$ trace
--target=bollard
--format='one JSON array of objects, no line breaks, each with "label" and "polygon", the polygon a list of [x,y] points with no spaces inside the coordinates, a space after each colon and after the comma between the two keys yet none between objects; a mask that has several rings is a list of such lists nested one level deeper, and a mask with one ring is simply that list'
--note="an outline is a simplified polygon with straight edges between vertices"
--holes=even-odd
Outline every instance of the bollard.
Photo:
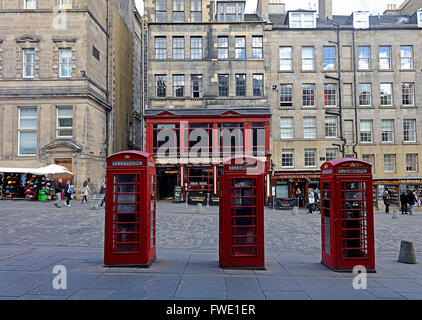
[{"label": "bollard", "polygon": [[399,257],[398,262],[402,263],[411,264],[417,264],[415,251],[413,243],[408,241],[403,241],[402,239],[401,243]]},{"label": "bollard", "polygon": [[189,192],[187,192],[186,195],[186,202],[185,206],[188,207],[188,200]]},{"label": "bollard", "polygon": [[203,207],[202,203],[197,203],[196,213],[199,214],[203,213],[204,211],[203,212]]},{"label": "bollard", "polygon": [[400,213],[398,211],[394,211],[392,217],[392,219],[399,219],[400,217]]},{"label": "bollard", "polygon": [[207,196],[207,206],[205,207],[209,208],[210,206],[209,202],[210,204],[210,193],[208,193]]},{"label": "bollard", "polygon": [[299,214],[299,208],[297,207],[293,207],[292,216],[298,216]]}]

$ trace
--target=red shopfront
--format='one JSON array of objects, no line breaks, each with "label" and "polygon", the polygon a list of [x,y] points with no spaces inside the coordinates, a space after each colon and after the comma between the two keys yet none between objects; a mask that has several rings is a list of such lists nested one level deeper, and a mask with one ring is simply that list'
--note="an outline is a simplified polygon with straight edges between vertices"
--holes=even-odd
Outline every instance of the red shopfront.
[{"label": "red shopfront", "polygon": [[222,159],[235,155],[244,154],[257,157],[264,162],[268,170],[270,166],[270,148],[269,141],[271,112],[267,109],[248,109],[224,110],[220,109],[162,110],[148,110],[145,115],[146,127],[146,151],[154,155],[157,162],[157,200],[170,200],[174,187],[183,187],[184,198],[188,195],[218,197],[220,187],[218,177],[222,174]]}]

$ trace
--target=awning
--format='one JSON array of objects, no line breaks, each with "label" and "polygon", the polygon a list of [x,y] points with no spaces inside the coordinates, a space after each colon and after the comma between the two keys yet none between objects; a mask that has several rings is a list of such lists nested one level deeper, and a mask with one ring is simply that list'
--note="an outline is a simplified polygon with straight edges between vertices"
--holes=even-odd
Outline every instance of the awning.
[{"label": "awning", "polygon": [[38,169],[34,168],[16,168],[0,167],[0,173],[26,173],[36,175],[60,174],[69,174],[73,175],[72,171],[71,173],[67,168],[57,165],[53,164],[48,166],[39,168]]}]

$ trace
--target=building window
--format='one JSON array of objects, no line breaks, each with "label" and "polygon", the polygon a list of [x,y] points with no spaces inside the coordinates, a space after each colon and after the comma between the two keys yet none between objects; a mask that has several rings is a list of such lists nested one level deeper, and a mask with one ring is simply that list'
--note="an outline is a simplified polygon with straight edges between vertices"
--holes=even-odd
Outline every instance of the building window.
[{"label": "building window", "polygon": [[244,21],[244,5],[246,5],[242,2],[218,2],[217,5],[218,6],[217,13],[217,18],[218,22],[240,22]]},{"label": "building window", "polygon": [[289,27],[292,28],[315,28],[316,26],[316,17],[315,12],[290,12],[289,19]]},{"label": "building window", "polygon": [[293,139],[294,137],[294,122],[292,117],[282,117],[280,123],[281,135],[281,139]]},{"label": "building window", "polygon": [[156,0],[155,3],[155,22],[166,22],[167,20],[167,0]]},{"label": "building window", "polygon": [[327,148],[326,151],[326,161],[330,161],[334,160],[338,158],[338,149],[336,148]]},{"label": "building window", "polygon": [[253,36],[252,39],[252,58],[255,59],[262,59],[263,57],[263,37],[261,36]]},{"label": "building window", "polygon": [[371,84],[366,83],[364,84],[359,84],[359,105],[362,106],[371,106],[372,104],[372,98],[371,100],[372,95]]},{"label": "building window", "polygon": [[283,149],[282,152],[282,167],[285,168],[293,168],[294,166],[294,149]]},{"label": "building window", "polygon": [[403,83],[402,86],[402,102],[403,106],[414,106],[415,98],[415,90],[414,83]]},{"label": "building window", "polygon": [[228,59],[228,37],[226,36],[221,36],[223,37],[218,37],[218,59]]},{"label": "building window", "polygon": [[370,164],[371,164],[372,168],[372,173],[376,172],[375,171],[375,156],[372,154],[363,154],[362,157],[362,161],[366,162]]},{"label": "building window", "polygon": [[317,137],[316,118],[317,117],[304,117],[303,120],[303,138],[306,139],[314,139]]},{"label": "building window", "polygon": [[292,71],[292,47],[280,47],[279,49],[280,67],[280,71]]},{"label": "building window", "polygon": [[203,55],[202,50],[202,37],[191,37],[191,59],[202,59]]},{"label": "building window", "polygon": [[391,106],[393,105],[392,84],[390,83],[381,83],[380,86],[380,105],[383,106]]},{"label": "building window", "polygon": [[72,9],[72,6],[73,0],[60,0],[60,7],[63,9]]},{"label": "building window", "polygon": [[383,70],[387,70],[392,69],[391,56],[391,47],[389,46],[380,46],[379,49],[379,68]]},{"label": "building window", "polygon": [[244,74],[237,74],[235,75],[236,83],[236,96],[246,96],[246,75]]},{"label": "building window", "polygon": [[327,107],[333,107],[337,106],[337,85],[335,84],[324,84],[324,105]]},{"label": "building window", "polygon": [[202,75],[191,75],[191,93],[193,98],[199,98],[203,97],[203,90]]},{"label": "building window", "polygon": [[381,130],[382,142],[391,143],[395,142],[394,141],[394,120],[382,120],[381,125]]},{"label": "building window", "polygon": [[420,9],[419,11],[418,9],[417,16],[418,26],[422,28],[422,9]]},{"label": "building window", "polygon": [[359,46],[358,49],[358,66],[359,70],[366,70],[370,69],[370,59],[371,61],[370,54],[370,47],[368,46]]},{"label": "building window", "polygon": [[37,0],[24,0],[24,9],[36,9]]},{"label": "building window", "polygon": [[257,97],[261,97],[264,96],[264,87],[263,78],[263,74],[253,74],[252,78],[253,82],[253,96]]},{"label": "building window", "polygon": [[246,38],[242,36],[240,37],[235,37],[235,58],[238,59],[245,59],[246,57]]},{"label": "building window", "polygon": [[73,108],[71,107],[57,107],[57,137],[72,137],[73,135]]},{"label": "building window", "polygon": [[191,22],[202,22],[202,0],[191,0]]},{"label": "building window", "polygon": [[173,59],[177,59],[181,60],[184,59],[185,48],[184,37],[173,37]]},{"label": "building window", "polygon": [[37,108],[33,107],[29,107],[27,108],[19,108],[19,128],[18,132],[19,148],[19,155],[37,155],[37,131],[38,123],[37,112]]},{"label": "building window", "polygon": [[317,149],[305,149],[304,152],[304,157],[305,167],[316,167],[317,163],[316,164]]},{"label": "building window", "polygon": [[406,172],[417,172],[418,170],[418,154],[406,154]]},{"label": "building window", "polygon": [[219,96],[221,97],[225,97],[229,95],[229,76],[226,74],[222,75],[218,75],[218,82]]},{"label": "building window", "polygon": [[173,22],[184,22],[185,20],[184,4],[184,0],[173,0]]},{"label": "building window", "polygon": [[329,46],[329,47],[324,46],[323,49],[323,70],[327,71],[328,70],[335,70],[336,62],[336,51],[335,47]]},{"label": "building window", "polygon": [[360,123],[360,139],[362,143],[372,143],[373,141],[373,121],[371,120],[361,120]]},{"label": "building window", "polygon": [[60,58],[59,71],[60,77],[71,77],[72,75],[72,49],[68,48],[66,49],[60,49],[59,54],[60,54]]},{"label": "building window", "polygon": [[307,71],[313,71],[314,69],[314,47],[302,47],[302,70]]},{"label": "building window", "polygon": [[23,77],[26,78],[33,78],[35,75],[35,50],[33,49],[23,49]]},{"label": "building window", "polygon": [[156,97],[161,98],[162,98],[166,97],[166,75],[155,75],[155,85]]},{"label": "building window", "polygon": [[155,59],[158,59],[163,60],[167,58],[167,38],[165,37],[155,37]]},{"label": "building window", "polygon": [[384,157],[384,172],[389,173],[394,173],[396,170],[396,155],[392,154],[385,154]]},{"label": "building window", "polygon": [[401,69],[404,70],[409,70],[413,69],[413,47],[411,46],[401,46],[400,49]]},{"label": "building window", "polygon": [[280,106],[284,107],[287,106],[291,106],[294,104],[292,103],[293,97],[293,85],[291,84],[280,84]]},{"label": "building window", "polygon": [[337,126],[338,124],[337,117],[326,117],[325,120],[325,137],[328,138],[337,138]]},{"label": "building window", "polygon": [[315,106],[315,84],[303,84],[302,88],[303,106],[307,107],[311,107]]},{"label": "building window", "polygon": [[416,142],[416,120],[414,119],[404,119],[403,122],[403,128],[404,142]]},{"label": "building window", "polygon": [[181,98],[179,97],[184,97],[185,78],[184,75],[173,75],[173,96],[176,97]]}]

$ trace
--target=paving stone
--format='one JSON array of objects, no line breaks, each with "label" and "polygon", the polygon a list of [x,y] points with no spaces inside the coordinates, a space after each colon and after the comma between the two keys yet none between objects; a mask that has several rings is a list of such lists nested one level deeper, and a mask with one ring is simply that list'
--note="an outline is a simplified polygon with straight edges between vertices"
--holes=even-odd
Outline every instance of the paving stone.
[{"label": "paving stone", "polygon": [[232,300],[261,300],[266,299],[259,284],[256,278],[252,277],[229,276],[225,278],[225,282],[227,293],[227,299]]},{"label": "paving stone", "polygon": [[205,298],[218,297],[225,298],[226,296],[224,277],[217,276],[187,275],[183,275],[178,288],[175,296],[176,298],[191,297]]},{"label": "paving stone", "polygon": [[257,279],[263,291],[301,291],[302,287],[297,283],[297,281],[290,277],[259,276]]},{"label": "paving stone", "polygon": [[108,298],[112,295],[114,291],[112,290],[103,290],[85,289],[81,289],[76,293],[69,298],[68,300],[104,300]]},{"label": "paving stone", "polygon": [[310,300],[310,297],[303,291],[279,291],[271,290],[269,291],[264,291],[267,300]]}]

